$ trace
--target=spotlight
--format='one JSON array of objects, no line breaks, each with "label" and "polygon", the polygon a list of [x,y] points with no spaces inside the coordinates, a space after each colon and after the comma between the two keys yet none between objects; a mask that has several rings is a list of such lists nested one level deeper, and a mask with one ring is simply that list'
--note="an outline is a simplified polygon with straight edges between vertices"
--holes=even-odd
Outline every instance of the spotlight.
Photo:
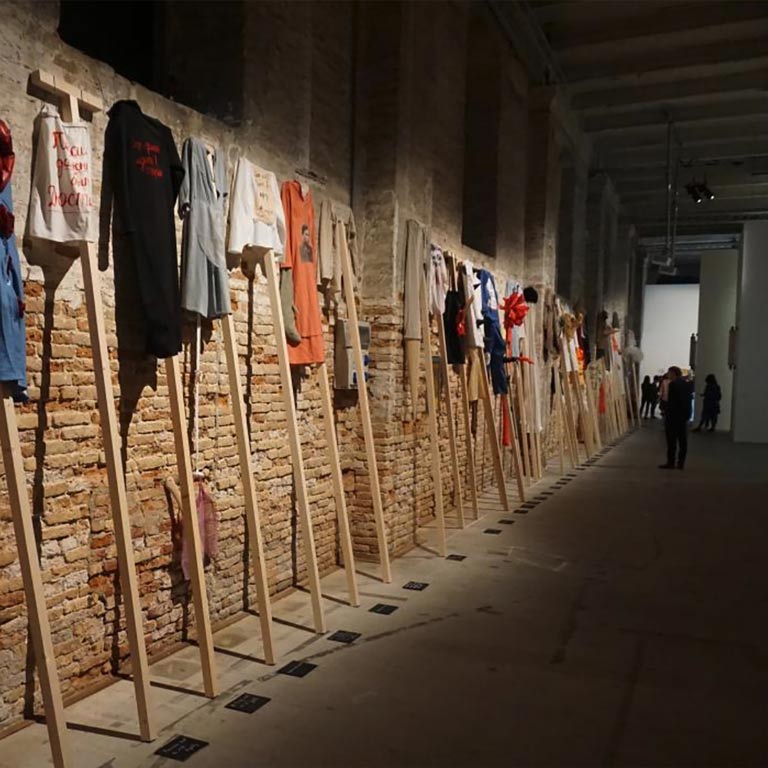
[{"label": "spotlight", "polygon": [[691,197],[695,203],[700,204],[703,199],[701,187],[696,181],[692,181],[685,185],[686,190]]},{"label": "spotlight", "polygon": [[699,191],[701,195],[709,201],[713,200],[715,197],[713,193],[710,189],[705,180],[705,182],[699,185]]}]

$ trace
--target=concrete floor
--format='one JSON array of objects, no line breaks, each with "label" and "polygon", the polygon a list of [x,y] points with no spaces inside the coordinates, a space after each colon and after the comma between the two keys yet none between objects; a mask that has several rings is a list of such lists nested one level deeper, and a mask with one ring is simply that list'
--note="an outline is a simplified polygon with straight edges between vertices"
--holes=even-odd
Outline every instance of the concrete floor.
[{"label": "concrete floor", "polygon": [[[186,762],[191,766],[618,766],[768,766],[768,734],[765,723],[768,658],[764,638],[768,600],[767,541],[768,447],[735,445],[719,436],[692,435],[689,468],[683,473],[656,470],[663,457],[661,429],[655,424],[634,433],[526,514],[510,514],[513,525],[497,523],[505,517],[493,495],[483,498],[484,517],[461,531],[451,531],[450,551],[467,556],[462,562],[446,561],[421,548],[394,562],[391,586],[361,575],[362,608],[354,609],[330,599],[326,603],[329,628],[363,633],[353,645],[339,644],[284,623],[276,628],[283,663],[300,658],[318,665],[305,679],[288,677],[247,657],[260,655],[258,620],[251,616],[216,635],[222,694],[213,702],[178,689],[200,690],[196,648],[191,647],[151,667],[161,736],[151,746],[131,739],[137,730],[131,684],[123,681],[67,709],[77,768],[111,768],[177,765],[152,753],[178,733],[211,742]],[[1,768],[37,768],[50,764],[44,725],[33,725],[0,743]],[[287,622],[308,626],[311,615],[307,595],[298,593],[274,605],[276,615]],[[269,697],[272,701],[250,716],[224,707],[242,691]],[[324,590],[339,599],[345,596],[341,572],[324,579]],[[368,612],[379,601],[399,607],[389,617]],[[402,589],[409,579],[430,583],[422,593]],[[553,487],[554,474],[538,485],[532,497]],[[483,533],[488,526],[502,530],[498,535]]]}]

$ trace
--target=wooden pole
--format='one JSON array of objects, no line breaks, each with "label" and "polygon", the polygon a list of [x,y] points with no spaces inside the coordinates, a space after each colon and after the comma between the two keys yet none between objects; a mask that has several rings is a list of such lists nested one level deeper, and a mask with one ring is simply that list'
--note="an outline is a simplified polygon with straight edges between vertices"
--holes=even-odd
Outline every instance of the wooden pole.
[{"label": "wooden pole", "polygon": [[[143,741],[152,741],[156,736],[150,710],[150,681],[132,542],[131,527],[120,449],[119,435],[114,405],[114,399],[104,325],[104,317],[98,275],[96,247],[94,243],[79,243],[83,278],[101,429],[104,445],[111,505],[118,559],[118,569],[126,616],[126,625],[137,704],[140,735]],[[80,121],[79,107],[82,103],[92,114],[101,111],[103,107],[101,100],[74,86],[45,72],[39,70],[31,74],[30,79],[34,86],[54,96],[59,100],[62,117],[67,123]]]},{"label": "wooden pole", "polygon": [[237,352],[233,317],[227,313],[221,320],[230,387],[244,501],[245,513],[252,563],[256,584],[262,639],[266,664],[275,664],[275,655],[272,628],[272,612],[263,546],[263,540],[253,472],[253,462]]},{"label": "wooden pole", "polygon": [[360,603],[353,549],[338,448],[329,380],[326,363],[322,362],[319,366],[319,375],[322,407],[325,426],[326,440],[328,448],[339,532],[339,536],[347,582],[348,593],[350,605],[357,607]]},{"label": "wooden pole", "polygon": [[524,380],[524,376],[522,368],[524,364],[521,360],[513,363],[515,373],[516,393],[520,426],[520,435],[522,446],[522,455],[526,482],[531,483],[533,474],[532,471],[530,453],[530,446],[528,440],[528,434],[527,413]]},{"label": "wooden pole", "polygon": [[278,278],[272,251],[268,251],[263,258],[263,268],[267,281],[282,388],[283,399],[287,417],[287,426],[291,453],[299,519],[307,567],[315,630],[319,634],[325,633],[326,627],[313,529],[307,493],[305,472],[295,404],[290,366],[287,350],[284,321],[281,308]]},{"label": "wooden pole", "polygon": [[355,298],[355,280],[348,248],[345,226],[340,223],[337,229],[337,240],[340,250],[344,291],[355,366],[358,372],[357,383],[360,413],[367,459],[367,464],[377,536],[382,581],[387,584],[392,581],[387,535],[380,485],[368,393],[368,386],[363,373],[365,369],[360,336],[358,316]]},{"label": "wooden pole", "polygon": [[118,570],[126,617],[126,623],[141,737],[145,741],[151,741],[156,737],[150,710],[150,682],[132,540],[131,525],[120,448],[120,441],[114,403],[114,398],[104,326],[104,315],[98,277],[96,244],[88,243],[81,246],[80,259],[82,268],[100,422],[105,454],[110,500],[118,559]]},{"label": "wooden pole", "polygon": [[203,556],[195,498],[195,493],[184,406],[184,391],[177,355],[165,359],[165,366],[173,428],[182,503],[183,534],[186,540],[189,554],[188,564],[196,623],[197,639],[200,654],[205,694],[210,698],[215,698],[218,694],[215,667],[214,652],[203,561]]},{"label": "wooden pole", "polygon": [[[560,433],[561,445],[563,441],[567,448],[570,462],[573,469],[578,465],[578,455],[575,451],[575,438],[572,434],[572,423],[566,411],[565,397],[563,392],[561,362],[555,364],[553,372],[555,384],[555,395],[560,417]],[[560,362],[563,359],[561,355]]]},{"label": "wooden pole", "polygon": [[[580,457],[579,453],[576,416],[572,400],[569,376],[565,361],[565,357],[567,351],[564,347],[560,362],[561,368],[561,387],[564,398],[566,415],[572,447],[572,454],[576,463],[580,464]],[[564,344],[568,343],[564,338]]]},{"label": "wooden pole", "polygon": [[422,355],[426,378],[428,417],[432,466],[433,489],[438,536],[438,550],[442,557],[447,556],[447,544],[444,513],[442,480],[437,419],[437,410],[430,338],[431,334],[431,326],[427,302],[426,278],[422,269],[420,273],[420,306],[422,322]]},{"label": "wooden pole", "polygon": [[499,498],[504,510],[509,511],[508,497],[501,459],[500,446],[492,407],[489,381],[482,350],[480,350],[480,367],[482,379],[480,386],[480,395],[483,401],[486,426],[486,431],[490,444]]},{"label": "wooden pole", "polygon": [[74,767],[66,734],[66,723],[50,628],[31,512],[22,462],[22,452],[18,434],[14,402],[0,383],[2,399],[0,410],[0,443],[13,525],[18,548],[19,562],[26,599],[29,628],[40,684],[53,763],[56,768]]},{"label": "wooden pole", "polygon": [[507,400],[509,413],[512,445],[512,458],[519,498],[522,503],[526,501],[523,467],[520,449],[520,438],[517,421],[514,410],[511,388],[512,385],[510,373],[510,365],[515,365],[507,363],[507,378],[509,383],[510,391],[507,396]]},{"label": "wooden pole", "polygon": [[468,394],[467,377],[467,363],[458,367],[458,375],[460,383],[464,427],[466,446],[467,462],[469,475],[470,495],[473,509],[474,519],[478,520],[480,516],[477,490],[478,490],[476,473],[475,456],[471,427],[471,418]]},{"label": "wooden pole", "polygon": [[448,436],[454,480],[454,500],[457,510],[459,525],[462,530],[465,526],[465,520],[463,500],[463,486],[458,459],[457,442],[454,427],[454,415],[452,399],[450,389],[449,368],[448,364],[444,320],[443,315],[438,315],[437,320],[440,360],[442,373],[445,385],[445,398],[448,426]]}]

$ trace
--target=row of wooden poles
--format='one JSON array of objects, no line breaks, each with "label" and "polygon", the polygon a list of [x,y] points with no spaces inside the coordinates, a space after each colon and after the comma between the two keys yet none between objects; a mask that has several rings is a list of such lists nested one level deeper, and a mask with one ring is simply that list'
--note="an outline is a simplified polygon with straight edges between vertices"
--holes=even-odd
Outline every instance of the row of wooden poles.
[{"label": "row of wooden poles", "polygon": [[[131,527],[107,346],[95,243],[81,243],[80,254],[119,571],[141,738],[150,742],[157,735],[150,700],[150,680],[131,533]],[[45,602],[13,401],[4,392],[0,412],[0,439],[34,649],[54,764],[57,768],[74,765],[67,745],[65,718]],[[189,557],[190,580],[205,696],[213,698],[219,694],[197,515],[181,373],[177,356],[165,360],[179,480],[170,487],[179,500]],[[227,363],[250,551],[254,573],[265,662],[274,664],[277,656],[272,635],[272,615],[247,420],[233,318],[229,315],[220,319]],[[326,632],[320,580],[279,290],[279,280],[273,254],[269,251],[260,263],[267,282],[289,438],[296,496],[315,632]],[[340,245],[345,298],[357,377],[358,396],[376,529],[382,582],[392,582],[389,552],[355,298],[355,283],[344,224],[338,223],[337,241]],[[512,454],[519,498],[525,500],[525,485],[542,477],[543,468],[542,445],[533,410],[535,380],[530,368],[517,361],[506,364],[513,391],[505,402],[512,427]],[[584,386],[578,374],[568,372],[561,356],[552,410],[558,417],[561,468],[565,451],[574,467],[579,461],[578,441],[583,440],[589,457],[601,446],[601,429],[594,387]],[[420,292],[422,327],[421,357],[425,379],[434,502],[439,555],[448,555],[438,425],[439,404],[434,381],[431,343],[432,325],[427,302],[426,280],[422,270]],[[327,365],[318,364],[321,401],[349,604],[360,605],[351,534],[343,485]],[[455,506],[461,528],[465,526],[464,493],[456,435],[443,318],[435,316],[447,422]],[[81,104],[91,113],[103,109],[100,99],[39,70],[30,77],[34,86],[60,100],[63,120],[78,122]],[[499,499],[504,510],[510,509],[487,369],[481,364],[482,384],[479,388]],[[599,366],[597,375],[606,393],[605,439],[616,437],[628,427],[623,379]],[[465,366],[454,366],[460,385],[468,481],[474,517],[479,518],[478,487]]]}]

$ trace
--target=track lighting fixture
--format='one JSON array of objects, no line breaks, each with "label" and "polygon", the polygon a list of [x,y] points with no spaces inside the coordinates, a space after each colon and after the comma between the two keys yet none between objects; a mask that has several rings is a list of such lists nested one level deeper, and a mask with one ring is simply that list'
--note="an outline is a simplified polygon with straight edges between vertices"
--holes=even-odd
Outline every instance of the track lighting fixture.
[{"label": "track lighting fixture", "polygon": [[715,199],[715,195],[707,185],[706,178],[703,182],[699,182],[694,179],[687,184],[686,185],[686,190],[695,203],[699,204],[704,200],[710,201]]}]

